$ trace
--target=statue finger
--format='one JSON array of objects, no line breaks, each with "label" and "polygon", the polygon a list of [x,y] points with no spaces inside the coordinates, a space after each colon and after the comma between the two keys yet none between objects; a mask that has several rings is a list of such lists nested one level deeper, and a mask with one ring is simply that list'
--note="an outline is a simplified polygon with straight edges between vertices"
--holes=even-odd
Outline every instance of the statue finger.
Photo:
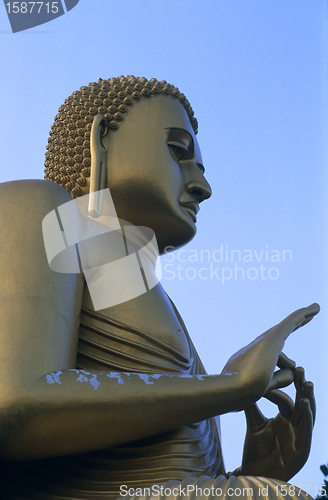
[{"label": "statue finger", "polygon": [[308,318],[303,320],[298,324],[294,327],[293,332],[294,332],[298,329],[304,326],[308,323],[314,318],[312,317],[310,318]]},{"label": "statue finger", "polygon": [[295,368],[294,373],[294,383],[296,391],[296,400],[295,404],[298,408],[300,399],[303,397],[303,392],[305,381],[306,383],[305,376],[305,372],[304,368],[299,366]]},{"label": "statue finger", "polygon": [[283,369],[295,370],[296,365],[295,361],[292,360],[283,353],[281,352],[278,358],[277,364],[278,368]]},{"label": "statue finger", "polygon": [[278,406],[279,411],[283,417],[288,419],[291,417],[294,407],[294,403],[293,401],[288,395],[281,391],[277,390],[274,390],[264,393],[264,397],[270,401]]},{"label": "statue finger", "polygon": [[320,312],[320,307],[318,303],[314,303],[304,309],[306,310],[305,314],[305,318],[309,318],[311,319]]},{"label": "statue finger", "polygon": [[291,417],[291,422],[293,426],[297,426],[299,422],[301,417],[300,410],[300,401],[303,397],[303,389],[305,381],[305,373],[303,368],[301,367],[297,367],[294,371],[294,383],[296,391],[295,405],[294,408],[293,413]]},{"label": "statue finger", "polygon": [[306,460],[310,450],[312,435],[313,421],[313,417],[309,400],[307,398],[303,398],[300,402],[301,424],[301,432],[299,433],[299,437],[296,443],[296,449],[304,455],[304,459]]},{"label": "statue finger", "polygon": [[247,423],[247,427],[254,431],[258,432],[264,428],[267,422],[267,419],[262,413],[258,407],[256,403],[254,403],[249,407],[244,410],[246,418]]},{"label": "statue finger", "polygon": [[316,303],[314,303],[307,307],[303,308],[300,309],[291,314],[288,318],[291,318],[294,322],[294,327],[293,331],[294,331],[308,323],[310,321],[311,321],[314,316],[319,313],[320,309],[320,306]]},{"label": "statue finger", "polygon": [[292,370],[288,369],[283,369],[276,371],[273,375],[269,386],[267,390],[268,391],[289,386],[290,384],[294,382],[294,373]]},{"label": "statue finger", "polygon": [[285,340],[287,339],[290,334],[306,324],[318,313],[320,309],[319,305],[315,303],[307,307],[297,310],[292,313],[281,322],[278,326],[278,330],[282,333]]},{"label": "statue finger", "polygon": [[303,388],[303,394],[305,398],[309,400],[313,417],[313,424],[314,426],[316,415],[316,404],[314,394],[314,386],[312,382],[310,381],[306,381]]}]

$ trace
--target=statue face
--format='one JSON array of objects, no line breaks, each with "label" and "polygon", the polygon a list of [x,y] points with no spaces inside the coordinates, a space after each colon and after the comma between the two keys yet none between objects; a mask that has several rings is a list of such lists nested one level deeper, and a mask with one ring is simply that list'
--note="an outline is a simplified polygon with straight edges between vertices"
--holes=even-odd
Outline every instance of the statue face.
[{"label": "statue face", "polygon": [[200,203],[211,196],[211,189],[204,176],[201,155],[197,140],[185,110],[179,102],[171,97],[162,95],[142,100],[134,105],[117,131],[109,133],[104,139],[104,145],[107,151],[107,185],[111,192],[118,216],[136,225],[151,227],[155,232],[161,253],[169,245],[176,247],[183,245],[192,239],[196,232],[196,217]]}]

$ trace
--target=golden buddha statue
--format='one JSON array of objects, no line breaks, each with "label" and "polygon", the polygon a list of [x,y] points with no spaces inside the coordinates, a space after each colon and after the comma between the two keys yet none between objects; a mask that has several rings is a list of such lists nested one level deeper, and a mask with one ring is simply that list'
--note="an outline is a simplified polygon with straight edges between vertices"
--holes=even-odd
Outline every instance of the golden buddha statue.
[{"label": "golden buddha statue", "polygon": [[[50,135],[46,164],[46,181],[20,181],[0,185],[0,211],[2,215],[1,274],[0,286],[1,320],[1,496],[2,500],[106,500],[125,497],[184,498],[196,493],[197,498],[207,498],[206,487],[214,496],[251,498],[293,495],[287,481],[302,468],[309,454],[315,407],[312,382],[305,382],[303,370],[281,353],[287,336],[309,321],[320,310],[317,304],[296,311],[232,356],[219,375],[207,375],[178,312],[160,284],[128,301],[96,312],[82,274],[56,273],[50,269],[45,253],[41,227],[45,215],[74,198],[109,188],[119,219],[135,226],[146,226],[154,231],[161,254],[168,246],[179,248],[194,238],[199,204],[211,196],[211,189],[205,178],[201,155],[196,136],[197,124],[190,104],[176,87],[153,79],[121,77],[94,83],[73,93],[60,108]],[[214,416],[242,409],[247,415],[247,432],[241,468],[231,473],[225,473]],[[263,396],[278,404],[279,412],[276,418],[267,420],[255,404]],[[279,389],[295,383],[296,393],[295,404]],[[156,493],[155,485],[162,485],[161,496]],[[154,487],[150,493],[141,489]]]}]

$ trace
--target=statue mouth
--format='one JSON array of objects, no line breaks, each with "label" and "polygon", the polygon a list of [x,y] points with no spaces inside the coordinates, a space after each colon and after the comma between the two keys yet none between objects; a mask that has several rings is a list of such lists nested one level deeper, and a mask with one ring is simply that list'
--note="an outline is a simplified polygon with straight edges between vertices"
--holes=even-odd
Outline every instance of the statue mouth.
[{"label": "statue mouth", "polygon": [[197,202],[186,202],[180,204],[183,209],[185,212],[194,223],[198,222],[197,221],[197,217],[196,216],[199,211],[199,206]]}]

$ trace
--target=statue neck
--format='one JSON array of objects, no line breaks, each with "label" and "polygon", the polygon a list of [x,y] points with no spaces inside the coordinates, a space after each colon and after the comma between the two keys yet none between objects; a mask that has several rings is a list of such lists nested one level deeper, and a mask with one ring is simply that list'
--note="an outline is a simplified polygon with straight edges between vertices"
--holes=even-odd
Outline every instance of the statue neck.
[{"label": "statue neck", "polygon": [[156,265],[159,254],[156,238],[154,233],[150,228],[139,226],[135,226],[129,222],[122,219],[119,219],[126,248],[127,255],[136,254],[140,264],[144,269],[146,274],[150,271],[155,277]]}]

